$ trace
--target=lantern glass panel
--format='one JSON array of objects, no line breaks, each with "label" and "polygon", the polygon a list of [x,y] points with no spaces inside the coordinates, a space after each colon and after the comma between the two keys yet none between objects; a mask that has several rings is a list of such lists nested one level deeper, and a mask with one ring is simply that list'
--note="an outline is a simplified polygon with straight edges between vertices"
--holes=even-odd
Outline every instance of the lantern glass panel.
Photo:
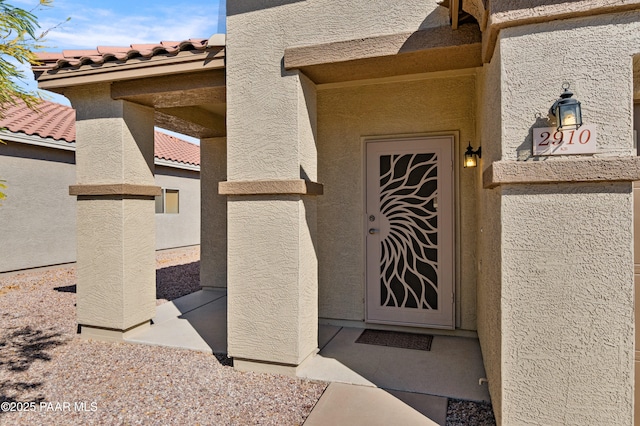
[{"label": "lantern glass panel", "polygon": [[577,129],[582,125],[582,121],[580,108],[580,104],[577,102],[570,102],[572,103],[562,104],[558,105],[558,130],[564,130]]},{"label": "lantern glass panel", "polygon": [[477,163],[476,156],[473,154],[466,153],[465,155],[464,162],[464,166],[465,168],[469,168],[476,167]]}]

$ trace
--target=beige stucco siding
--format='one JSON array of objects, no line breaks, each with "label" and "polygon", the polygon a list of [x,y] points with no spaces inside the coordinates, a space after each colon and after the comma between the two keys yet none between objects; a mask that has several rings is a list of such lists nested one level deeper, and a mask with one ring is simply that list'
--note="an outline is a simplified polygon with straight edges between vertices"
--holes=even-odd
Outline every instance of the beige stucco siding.
[{"label": "beige stucco siding", "polygon": [[[507,327],[503,328],[503,424],[523,424],[534,420],[539,424],[630,424],[633,375],[633,267],[631,253],[633,241],[631,183],[618,183],[606,187],[590,184],[549,185],[508,187],[503,190],[502,210],[511,214],[502,216],[503,238],[502,262],[503,278],[502,318]],[[545,405],[545,410],[537,413],[537,407]]]},{"label": "beige stucco siding", "polygon": [[[624,13],[552,22],[507,29],[501,33],[501,51],[502,61],[506,66],[502,71],[503,136],[502,141],[503,159],[525,159],[531,156],[531,127],[545,127],[549,106],[561,95],[563,82],[570,82],[574,97],[581,101],[584,122],[596,125],[598,129],[598,153],[609,155],[634,155],[633,147],[629,142],[632,137],[633,67],[632,56],[640,52],[640,13]],[[559,46],[568,47],[559,51]]]},{"label": "beige stucco siding", "polygon": [[68,196],[68,187],[75,182],[75,160],[74,152],[25,144],[7,140],[7,145],[0,145],[0,179],[6,180],[7,189],[2,190],[8,197],[0,202],[0,221],[2,228],[0,239],[0,272],[72,262],[76,260],[76,215],[75,198]]},{"label": "beige stucco siding", "polygon": [[[290,2],[276,6],[263,6],[262,2],[251,0],[229,2],[227,6],[228,21],[227,40],[227,74],[234,77],[227,81],[229,115],[227,119],[229,141],[244,139],[244,143],[230,143],[228,147],[228,180],[301,178],[300,161],[308,178],[315,180],[313,171],[306,170],[315,160],[306,157],[304,145],[295,150],[287,144],[289,140],[307,140],[313,126],[313,94],[305,77],[295,71],[287,72],[282,70],[282,58],[285,48],[352,39],[377,35],[410,32],[421,28],[448,26],[448,12],[434,0],[402,0],[397,2],[361,0],[342,2],[319,0],[308,2]],[[299,110],[298,124],[293,124],[287,110]],[[235,167],[235,164],[250,164],[251,167]],[[310,113],[308,118],[301,116],[307,113],[307,107]],[[246,126],[244,120],[250,122],[253,126]]]},{"label": "beige stucco siding", "polygon": [[[3,191],[7,196],[0,207],[0,222],[5,224],[0,242],[0,272],[76,262],[76,197],[69,196],[69,186],[76,184],[75,151],[40,146],[12,141],[6,138],[8,145],[0,145],[0,178],[6,181],[7,188]],[[155,180],[158,186],[180,190],[180,215],[156,215],[156,249],[163,249],[200,244],[200,185],[198,172],[157,166]]]},{"label": "beige stucco siding", "polygon": [[[501,211],[499,190],[488,191],[482,189],[482,179],[478,176],[476,188],[478,196],[478,222],[476,228],[478,239],[478,261],[477,265],[478,277],[477,286],[478,310],[477,314],[478,330],[485,368],[490,379],[488,384],[492,398],[492,402],[498,422],[500,421],[502,384],[501,383],[501,346],[502,342],[501,299],[502,280],[501,275]],[[500,159],[501,155],[501,117],[501,55],[498,47],[493,57],[492,62],[484,66],[478,74],[477,109],[477,124],[479,139],[483,142],[483,156],[479,169]]]},{"label": "beige stucco siding", "polygon": [[[318,180],[325,184],[325,193],[318,200],[319,315],[324,318],[364,320],[365,259],[364,234],[364,138],[399,135],[459,134],[460,144],[466,146],[469,141],[476,147],[474,110],[475,106],[475,72],[471,70],[462,75],[444,75],[412,81],[318,90]],[[458,300],[460,315],[459,328],[474,330],[476,326],[475,251],[475,169],[461,169],[455,178],[459,183],[461,196],[458,204],[461,214],[460,230],[462,235]]]},{"label": "beige stucco siding", "polygon": [[155,218],[156,226],[156,249],[163,249],[200,244],[200,187],[199,172],[172,168],[155,165],[155,183],[162,188],[179,189],[179,214],[156,214]]},{"label": "beige stucco siding", "polygon": [[[449,25],[448,9],[437,5],[437,0],[400,0],[392,2],[385,0],[355,0],[347,2],[337,2],[333,0],[291,1],[275,6],[264,6],[264,1],[254,0],[233,0],[227,6],[227,28],[228,40],[250,36],[260,37],[262,46],[255,46],[256,50],[268,51],[262,47],[276,38],[282,37],[289,47],[356,39],[378,35],[400,33],[422,29]],[[264,33],[254,31],[255,27],[263,27],[269,31],[269,37],[265,38]],[[264,56],[253,58],[264,65]],[[246,26],[237,25],[241,20]],[[243,33],[239,37],[236,32]]]},{"label": "beige stucco siding", "polygon": [[[496,416],[502,424],[632,424],[634,322],[633,317],[632,199],[630,182],[595,184],[563,183],[559,184],[507,186],[481,192],[480,266],[479,333]],[[632,134],[632,55],[640,51],[640,13],[624,13],[552,22],[503,30],[491,64],[483,70],[483,109],[494,105],[495,118],[484,113],[482,136],[485,141],[501,141],[486,149],[485,165],[491,160],[531,160],[532,128],[548,126],[547,111],[562,89],[562,83],[568,80],[575,95],[582,103],[584,122],[597,126],[598,156],[635,155]],[[558,157],[538,159],[542,161],[564,161]],[[500,93],[497,103],[494,93]]]}]

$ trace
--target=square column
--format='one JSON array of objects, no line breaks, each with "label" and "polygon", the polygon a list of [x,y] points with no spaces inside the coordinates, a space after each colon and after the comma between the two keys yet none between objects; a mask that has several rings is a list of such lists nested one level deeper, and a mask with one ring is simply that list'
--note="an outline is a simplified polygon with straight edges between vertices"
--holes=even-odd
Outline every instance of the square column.
[{"label": "square column", "polygon": [[154,109],[111,98],[109,84],[98,85],[74,88],[66,92],[77,112],[76,130],[77,134],[76,155],[77,185],[70,186],[70,194],[77,196],[77,271],[78,276],[77,297],[77,316],[80,331],[83,337],[105,340],[122,340],[128,332],[148,326],[155,313],[155,207],[154,196],[160,194],[160,189],[154,185]]},{"label": "square column", "polygon": [[[501,30],[492,62],[484,67],[482,102],[482,153],[484,189],[480,190],[481,221],[479,238],[478,327],[493,406],[498,424],[633,424],[634,315],[633,236],[633,205],[632,182],[640,179],[640,160],[634,148],[632,128],[632,62],[640,13],[612,16],[604,15],[534,24]],[[549,108],[567,81],[581,104],[584,123],[597,127],[596,154],[534,157],[532,153],[533,129],[556,126],[555,120],[546,119]],[[558,60],[548,60],[551,46],[560,46],[570,38],[574,50],[560,52]]]},{"label": "square column", "polygon": [[201,190],[201,247],[200,284],[204,289],[223,288],[227,287],[227,197],[218,193],[218,184],[226,179],[227,172],[226,137],[202,139],[200,144],[201,162],[200,186]]},{"label": "square column", "polygon": [[261,43],[262,32],[252,24],[254,31],[246,32],[248,15],[231,13],[228,18],[227,57],[227,181],[220,184],[220,193],[228,196],[228,351],[237,369],[294,374],[302,362],[317,352],[318,290],[317,253],[315,241],[316,229],[316,195],[322,194],[322,186],[314,182],[317,178],[316,116],[316,89],[314,83],[301,73],[282,71],[282,55],[287,41],[272,34],[269,44]]}]

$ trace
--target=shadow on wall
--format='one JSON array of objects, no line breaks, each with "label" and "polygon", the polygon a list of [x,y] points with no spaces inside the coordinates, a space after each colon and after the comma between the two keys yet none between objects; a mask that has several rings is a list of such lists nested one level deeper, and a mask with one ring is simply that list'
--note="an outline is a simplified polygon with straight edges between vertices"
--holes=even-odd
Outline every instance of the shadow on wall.
[{"label": "shadow on wall", "polygon": [[269,8],[281,6],[293,3],[301,2],[307,0],[272,0],[268,1],[260,0],[242,0],[244,1],[227,2],[226,15],[229,16],[246,13]]}]

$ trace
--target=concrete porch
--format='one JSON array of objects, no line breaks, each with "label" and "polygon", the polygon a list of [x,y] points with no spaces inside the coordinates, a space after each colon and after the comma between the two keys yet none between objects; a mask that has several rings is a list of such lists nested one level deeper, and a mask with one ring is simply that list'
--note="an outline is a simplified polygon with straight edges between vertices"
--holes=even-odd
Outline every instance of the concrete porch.
[{"label": "concrete porch", "polygon": [[[394,422],[404,424],[445,424],[448,398],[475,401],[490,401],[487,383],[478,384],[485,375],[478,339],[435,334],[430,351],[413,350],[356,343],[362,329],[320,324],[318,338],[320,353],[306,361],[300,369],[298,377],[332,382],[304,424],[388,424]],[[151,327],[126,338],[127,342],[183,348],[221,355],[227,353],[227,295],[224,289],[199,291],[159,306]]]}]

